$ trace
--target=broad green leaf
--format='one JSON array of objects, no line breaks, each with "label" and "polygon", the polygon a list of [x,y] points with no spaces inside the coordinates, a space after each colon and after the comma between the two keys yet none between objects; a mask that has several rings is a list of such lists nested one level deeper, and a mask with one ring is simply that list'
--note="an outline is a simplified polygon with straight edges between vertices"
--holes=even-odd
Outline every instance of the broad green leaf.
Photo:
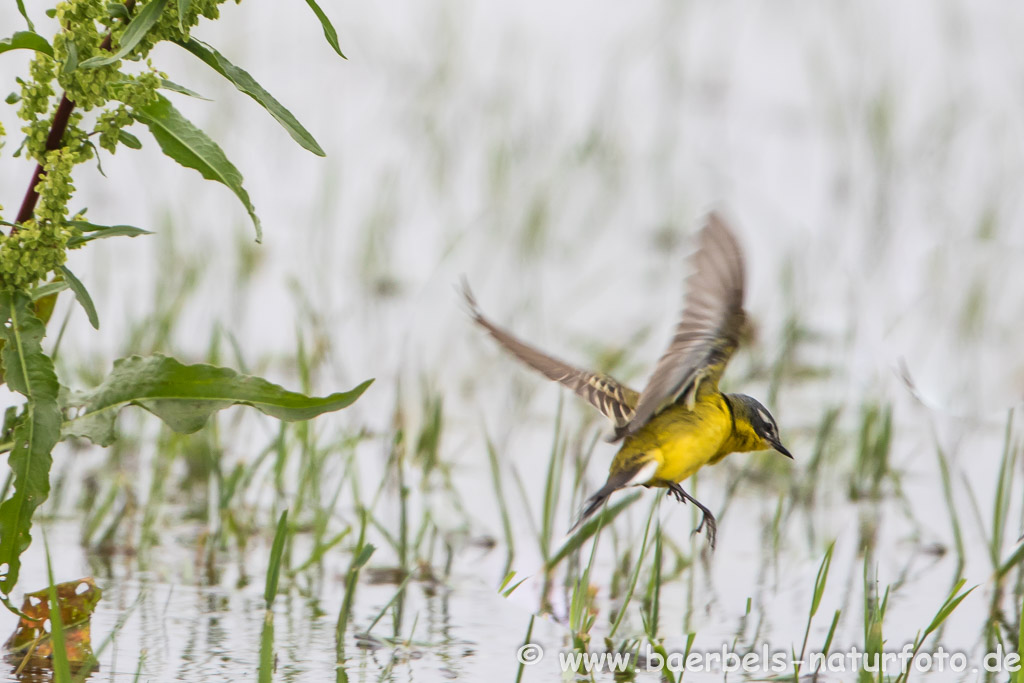
[{"label": "broad green leaf", "polygon": [[64,266],[60,266],[60,270],[79,303],[86,312],[89,322],[95,329],[99,330],[99,324],[98,315],[91,297],[85,287],[77,277],[68,269]]},{"label": "broad green leaf", "polygon": [[13,475],[13,494],[0,505],[0,591],[8,595],[17,582],[20,569],[20,555],[31,543],[31,522],[34,511],[48,497],[51,450],[60,438],[61,413],[57,401],[59,387],[52,361],[43,353],[41,345],[45,332],[44,324],[32,314],[32,304],[28,296],[21,292],[2,292],[0,296],[0,320],[10,320],[10,326],[0,324],[0,331],[5,341],[2,354],[6,380],[10,389],[27,397],[25,407],[13,431],[13,444],[8,460]]},{"label": "broad green leaf", "polygon": [[0,53],[16,49],[29,49],[37,51],[53,57],[53,49],[45,38],[31,31],[20,31],[15,33],[9,38],[0,40]]},{"label": "broad green leaf", "polygon": [[94,68],[112,64],[128,55],[139,43],[156,23],[167,4],[168,0],[155,0],[146,5],[142,9],[130,23],[121,37],[119,50],[112,55],[105,57],[93,57],[80,63],[80,68]]},{"label": "broad green leaf", "polygon": [[249,405],[268,415],[287,421],[307,420],[324,413],[345,408],[355,401],[373,381],[369,379],[352,390],[323,397],[312,397],[289,391],[262,378],[240,374],[232,369],[203,364],[185,365],[170,357],[154,355],[145,357],[133,356],[115,361],[113,370],[101,384],[93,390],[71,396],[65,407],[74,411],[74,416],[64,424],[63,438],[74,436],[84,437],[101,446],[109,445],[115,438],[114,423],[117,413],[127,405],[137,405],[160,417],[169,427],[180,433],[191,433],[200,430],[214,412],[236,404]]},{"label": "broad green leaf", "polygon": [[305,0],[316,15],[322,26],[325,37],[327,41],[341,58],[347,59],[340,49],[337,34],[332,24],[329,19],[319,6],[315,0]]},{"label": "broad green leaf", "polygon": [[68,248],[74,248],[93,240],[121,236],[133,237],[141,235],[153,234],[152,232],[128,225],[103,226],[84,221],[71,221],[67,223],[76,229],[76,233],[68,239]]},{"label": "broad green leaf", "polygon": [[227,158],[217,144],[178,112],[166,98],[159,96],[157,102],[146,107],[135,109],[134,116],[148,127],[164,153],[182,165],[199,171],[206,179],[218,181],[233,191],[243,204],[254,224],[258,243],[262,238],[261,225],[247,193],[242,185],[243,179],[241,174]]},{"label": "broad green leaf", "polygon": [[177,43],[190,52],[227,79],[240,91],[249,96],[266,109],[285,129],[300,146],[321,157],[326,154],[313,137],[284,106],[258,84],[249,73],[229,62],[225,57],[210,46],[194,39]]}]

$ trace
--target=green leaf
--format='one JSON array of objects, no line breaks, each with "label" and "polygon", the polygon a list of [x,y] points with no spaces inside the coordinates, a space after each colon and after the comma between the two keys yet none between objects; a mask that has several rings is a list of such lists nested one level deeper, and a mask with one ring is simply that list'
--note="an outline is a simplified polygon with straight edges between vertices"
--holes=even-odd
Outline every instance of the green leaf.
[{"label": "green leaf", "polygon": [[45,297],[59,292],[68,289],[68,282],[63,280],[59,280],[34,287],[29,293],[30,298],[34,302],[39,300]]},{"label": "green leaf", "polygon": [[177,44],[189,51],[228,80],[240,91],[249,96],[266,109],[285,129],[300,146],[317,155],[322,157],[326,154],[313,137],[284,106],[258,84],[249,73],[229,62],[225,57],[210,46],[194,39],[184,42],[178,41]]},{"label": "green leaf", "polygon": [[115,361],[113,370],[101,384],[93,390],[71,396],[66,407],[75,411],[75,416],[64,424],[63,438],[74,436],[84,437],[101,446],[109,445],[115,439],[114,422],[117,414],[124,406],[137,405],[160,417],[169,427],[180,433],[191,433],[200,430],[214,412],[236,404],[249,405],[268,415],[287,421],[307,420],[326,412],[342,409],[353,403],[373,381],[369,380],[347,392],[335,393],[325,397],[312,397],[289,391],[262,378],[240,374],[231,369],[202,364],[185,365],[170,357],[155,355],[146,357],[133,356]]},{"label": "green leaf", "polygon": [[827,582],[832,557],[835,545],[835,541],[833,541],[828,548],[821,562],[816,578],[813,594],[812,602],[809,614],[809,618],[813,618],[819,608]]},{"label": "green leaf", "polygon": [[166,98],[159,96],[157,102],[143,108],[137,108],[134,112],[135,117],[147,126],[165,154],[183,166],[197,170],[207,179],[220,182],[233,191],[243,204],[254,224],[258,243],[262,238],[261,225],[246,191],[242,186],[243,179],[241,174],[227,158],[219,146],[204,133],[181,115]]},{"label": "green leaf", "polygon": [[[1017,653],[1020,659],[1019,662],[1024,664],[1024,598],[1022,598],[1021,612],[1019,618],[1019,629]],[[1024,683],[1024,667],[1020,668],[1014,676],[1014,683]]]},{"label": "green leaf", "polygon": [[288,536],[287,520],[288,511],[284,510],[280,516],[272,546],[267,573],[264,597],[267,611],[272,609],[273,603],[278,591],[278,585],[284,545]]},{"label": "green leaf", "polygon": [[152,232],[128,225],[103,226],[84,221],[71,221],[67,223],[76,229],[76,233],[68,239],[68,248],[74,248],[93,240],[121,236],[136,237],[134,236],[154,234]]},{"label": "green leaf", "polygon": [[179,28],[182,33],[186,33],[186,27],[187,17],[191,2],[191,0],[178,0],[178,12]]},{"label": "green leaf", "polygon": [[640,492],[633,492],[623,497],[615,503],[606,506],[578,529],[574,535],[570,536],[554,555],[548,561],[546,567],[549,571],[553,569],[572,552],[581,547],[583,543],[602,528],[609,526],[617,516],[641,496]]},{"label": "green leaf", "polygon": [[94,57],[80,63],[80,68],[94,68],[112,64],[128,55],[139,43],[156,23],[167,4],[168,0],[155,0],[146,5],[142,9],[130,23],[120,39],[120,49],[112,55],[105,57]]},{"label": "green leaf", "polygon": [[54,580],[51,556],[48,543],[44,534],[44,542],[47,565],[48,587],[47,594],[51,627],[50,632],[52,660],[54,672],[53,680],[57,683],[71,683],[70,667],[65,642],[65,625],[62,618],[62,610]]},{"label": "green leaf", "polygon": [[213,101],[209,98],[207,98],[192,90],[174,82],[166,79],[161,79],[161,87],[167,90],[175,92],[206,101]]},{"label": "green leaf", "polygon": [[62,69],[62,74],[68,74],[74,71],[78,65],[78,52],[76,44],[70,41],[67,44],[67,57]]},{"label": "green leaf", "polygon": [[0,40],[0,53],[16,49],[30,49],[47,55],[53,57],[53,49],[45,38],[31,31],[20,31],[15,33],[9,38]]},{"label": "green leaf", "polygon": [[106,9],[109,16],[127,23],[131,20],[131,16],[125,4],[121,2],[111,2],[106,5]]},{"label": "green leaf", "polygon": [[81,282],[69,269],[64,266],[60,266],[60,270],[79,303],[86,312],[89,322],[95,329],[99,330],[99,321],[95,306],[87,290]]},{"label": "green leaf", "polygon": [[26,22],[28,26],[30,31],[34,31],[34,27],[33,23],[29,17],[26,10],[23,0],[16,0],[16,4],[20,14],[22,15]]},{"label": "green leaf", "polygon": [[332,24],[329,19],[319,6],[314,0],[305,0],[316,15],[322,26],[325,37],[327,41],[341,58],[347,59],[340,49],[337,34]]},{"label": "green leaf", "polygon": [[13,445],[8,460],[12,472],[14,493],[0,505],[0,568],[6,566],[6,571],[0,574],[0,591],[8,595],[17,582],[20,569],[20,556],[31,542],[31,522],[34,511],[48,496],[51,453],[60,436],[61,415],[57,401],[59,386],[51,359],[43,353],[41,343],[46,331],[43,323],[32,314],[31,301],[24,292],[0,292],[0,319],[10,321],[10,325],[0,325],[0,332],[5,342],[2,354],[6,380],[10,389],[27,397],[24,410],[13,430]]},{"label": "green leaf", "polygon": [[131,149],[137,150],[142,148],[141,141],[134,135],[124,130],[118,130],[118,141],[123,145]]}]

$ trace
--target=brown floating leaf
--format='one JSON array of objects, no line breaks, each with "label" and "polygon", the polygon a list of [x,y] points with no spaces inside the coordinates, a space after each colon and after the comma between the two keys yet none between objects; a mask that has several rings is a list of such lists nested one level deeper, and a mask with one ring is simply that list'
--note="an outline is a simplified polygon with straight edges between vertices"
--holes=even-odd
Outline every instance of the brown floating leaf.
[{"label": "brown floating leaf", "polygon": [[[64,638],[68,661],[73,664],[80,664],[92,659],[90,620],[102,593],[90,576],[79,580],[62,583],[55,586],[61,619],[64,626]],[[52,653],[49,589],[45,588],[39,591],[25,595],[21,610],[24,615],[20,620],[14,632],[6,642],[4,648],[9,654],[18,658],[49,659]]]}]

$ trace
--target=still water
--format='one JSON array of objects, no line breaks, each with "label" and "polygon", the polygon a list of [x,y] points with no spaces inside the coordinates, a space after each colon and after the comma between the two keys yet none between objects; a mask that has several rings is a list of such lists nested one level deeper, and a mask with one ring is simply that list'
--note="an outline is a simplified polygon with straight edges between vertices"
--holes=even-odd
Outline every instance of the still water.
[{"label": "still water", "polygon": [[[260,247],[230,193],[161,158],[155,144],[104,161],[105,178],[85,167],[75,181],[93,220],[152,228],[159,236],[105,244],[74,254],[69,265],[94,294],[103,328],[94,334],[78,310],[71,314],[61,357],[62,375],[78,387],[93,383],[114,358],[150,345],[193,361],[207,359],[214,335],[237,340],[242,358],[223,350],[220,360],[297,388],[296,335],[321,355],[311,388],[322,395],[375,376],[373,388],[353,407],[314,423],[325,454],[314,497],[287,468],[279,485],[261,454],[277,428],[235,409],[219,423],[222,471],[251,466],[254,479],[231,509],[246,518],[245,547],[232,539],[211,552],[209,540],[226,522],[208,509],[223,481],[197,493],[192,461],[183,456],[163,468],[155,424],[122,416],[122,431],[132,436],[117,455],[61,447],[53,468],[63,485],[46,509],[18,588],[34,591],[46,582],[41,533],[47,533],[58,582],[93,574],[105,593],[93,622],[94,644],[111,639],[91,680],[255,680],[264,621],[263,580],[277,511],[315,497],[332,534],[357,524],[353,486],[376,504],[368,539],[378,547],[359,583],[343,658],[349,681],[514,678],[531,615],[546,603],[530,637],[547,655],[524,669],[524,681],[561,676],[557,653],[570,648],[564,566],[545,596],[537,531],[558,412],[570,464],[593,451],[581,481],[587,492],[600,485],[613,452],[589,411],[505,358],[469,322],[452,286],[466,275],[489,316],[578,365],[616,363],[616,377],[641,386],[673,326],[694,232],[709,206],[731,215],[747,254],[748,304],[757,335],[730,365],[726,388],[765,398],[796,461],[773,463],[770,455],[735,456],[699,477],[699,496],[719,517],[719,545],[713,556],[691,535],[693,511],[664,500],[655,515],[685,565],[664,570],[658,635],[669,652],[717,650],[799,649],[821,557],[837,541],[827,589],[810,631],[809,650],[821,647],[837,609],[836,649],[863,644],[865,547],[871,547],[868,585],[891,589],[884,630],[887,646],[899,649],[926,626],[959,576],[976,585],[933,642],[971,658],[960,679],[979,680],[988,616],[1000,605],[1010,634],[1020,614],[1019,573],[995,596],[989,547],[1007,415],[1023,394],[1024,362],[1020,353],[1024,242],[1019,187],[1024,167],[1018,85],[1024,81],[1024,9],[996,2],[775,4],[646,2],[602,7],[580,2],[485,5],[444,1],[384,7],[345,2],[330,6],[348,62],[331,53],[304,7],[224,6],[224,19],[196,31],[290,107],[329,153],[322,161],[297,148],[259,108],[173,46],[159,46],[153,58],[172,78],[217,101],[176,99],[176,106],[219,141],[243,174],[267,233]],[[355,531],[310,570],[297,573],[275,604],[276,680],[319,681],[337,677],[335,632]],[[442,467],[421,481],[409,473],[408,525],[433,524],[426,565],[396,598],[394,536],[403,516],[395,488],[380,489],[400,412],[411,437],[430,421],[427,396],[443,400]],[[591,577],[598,612],[593,644],[600,651],[614,613],[617,569],[635,556],[654,494],[649,492],[603,537]],[[855,459],[865,412],[888,405],[894,417],[889,463],[872,495],[850,493],[872,483]],[[119,491],[113,514],[127,515],[105,551],[82,547],[89,491]],[[509,552],[487,452],[494,444],[514,548],[515,581],[530,576],[507,600],[498,594]],[[2,204],[13,207],[31,169],[6,155],[0,162]],[[574,513],[572,464],[565,465],[554,523],[556,548]],[[1021,530],[1022,502],[1014,485],[999,557],[1008,557]],[[310,553],[312,516],[292,549],[295,567]],[[2,83],[23,72],[23,55],[0,58]],[[644,633],[635,603],[616,639]],[[156,342],[155,310],[173,311],[170,333]],[[823,417],[839,409],[835,434],[818,449]],[[951,495],[942,486],[939,450],[950,464]],[[21,27],[14,7],[3,7],[0,25]],[[9,133],[19,128],[7,108],[1,115]],[[13,629],[14,617],[2,613],[0,630]],[[806,476],[816,450],[821,468]],[[355,446],[335,445],[360,432]],[[142,510],[158,511],[146,528]]]}]

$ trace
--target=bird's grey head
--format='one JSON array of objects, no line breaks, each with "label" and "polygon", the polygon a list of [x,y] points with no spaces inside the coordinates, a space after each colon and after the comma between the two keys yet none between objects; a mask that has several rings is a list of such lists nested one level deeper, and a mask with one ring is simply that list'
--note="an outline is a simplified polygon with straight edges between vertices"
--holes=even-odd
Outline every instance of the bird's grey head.
[{"label": "bird's grey head", "polygon": [[788,457],[793,457],[781,443],[778,426],[773,416],[761,403],[752,397],[741,394],[732,394],[734,409],[748,422],[755,434],[771,448]]}]

